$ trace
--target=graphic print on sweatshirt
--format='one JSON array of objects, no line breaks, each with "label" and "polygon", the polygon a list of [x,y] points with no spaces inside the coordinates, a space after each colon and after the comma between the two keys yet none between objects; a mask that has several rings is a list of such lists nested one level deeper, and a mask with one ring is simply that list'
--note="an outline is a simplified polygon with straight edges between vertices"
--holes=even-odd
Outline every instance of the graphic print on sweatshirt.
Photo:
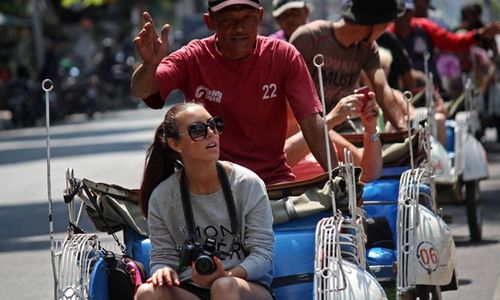
[{"label": "graphic print on sweatshirt", "polygon": [[[219,224],[218,226],[209,225],[200,227],[201,226],[195,226],[195,234],[198,242],[204,244],[208,237],[216,241],[216,250],[220,253],[230,253],[234,235],[231,231],[231,229],[223,225]],[[222,261],[229,260],[233,260],[242,261],[245,257],[243,247],[240,241],[235,240],[232,250],[231,254],[227,257],[219,257]],[[178,231],[184,234],[188,234],[185,226],[178,226]],[[181,245],[177,246],[179,252],[182,248]]]}]

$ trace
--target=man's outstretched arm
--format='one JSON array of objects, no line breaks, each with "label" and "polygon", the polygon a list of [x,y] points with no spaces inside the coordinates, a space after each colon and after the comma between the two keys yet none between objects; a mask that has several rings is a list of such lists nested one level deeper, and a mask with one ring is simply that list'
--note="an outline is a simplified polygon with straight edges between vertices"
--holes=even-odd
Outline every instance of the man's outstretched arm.
[{"label": "man's outstretched arm", "polygon": [[[326,172],[328,169],[328,164],[323,125],[324,123],[322,117],[317,112],[306,117],[299,122],[300,127],[304,137],[308,145],[311,152]],[[333,169],[338,166],[338,158],[335,149],[332,144],[328,136],[328,141],[330,149],[331,164]]]}]

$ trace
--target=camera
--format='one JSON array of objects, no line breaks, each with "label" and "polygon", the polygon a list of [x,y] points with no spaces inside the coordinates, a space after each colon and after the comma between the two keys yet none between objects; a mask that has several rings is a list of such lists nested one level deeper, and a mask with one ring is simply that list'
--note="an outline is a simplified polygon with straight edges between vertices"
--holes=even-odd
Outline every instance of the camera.
[{"label": "camera", "polygon": [[190,240],[185,241],[183,246],[179,254],[180,263],[180,267],[190,266],[193,261],[195,262],[194,266],[197,272],[202,275],[209,275],[216,271],[216,265],[213,259],[214,255],[220,257],[220,253],[216,249],[216,241],[208,237],[204,243],[195,242]]}]

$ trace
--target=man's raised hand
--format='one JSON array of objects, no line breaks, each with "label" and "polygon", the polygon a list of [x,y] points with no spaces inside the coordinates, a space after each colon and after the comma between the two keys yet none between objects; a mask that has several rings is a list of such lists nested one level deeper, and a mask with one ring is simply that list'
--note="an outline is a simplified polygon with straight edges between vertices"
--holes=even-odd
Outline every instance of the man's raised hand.
[{"label": "man's raised hand", "polygon": [[139,54],[143,60],[144,64],[147,65],[157,66],[161,61],[167,54],[169,49],[168,35],[169,33],[170,25],[166,24],[162,27],[161,32],[161,37],[158,37],[155,29],[154,22],[152,18],[148,12],[143,13],[144,24],[141,30],[133,40]]}]

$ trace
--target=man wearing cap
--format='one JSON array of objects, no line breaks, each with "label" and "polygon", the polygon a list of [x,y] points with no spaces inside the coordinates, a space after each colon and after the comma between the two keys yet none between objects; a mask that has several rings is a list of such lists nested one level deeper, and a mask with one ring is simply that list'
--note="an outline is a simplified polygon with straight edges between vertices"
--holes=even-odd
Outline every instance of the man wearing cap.
[{"label": "man wearing cap", "polygon": [[306,24],[310,11],[310,7],[306,1],[280,0],[273,0],[273,10],[272,14],[275,20],[281,29],[270,35],[270,37],[288,41],[293,32],[300,26]]},{"label": "man wearing cap", "polygon": [[[263,16],[263,11],[258,0],[208,0],[209,11],[203,16],[208,28],[216,33],[212,36],[199,40],[194,40],[177,51],[165,56],[168,50],[168,24],[163,27],[160,39],[155,32],[153,22],[148,13],[144,13],[145,24],[134,41],[137,49],[144,61],[135,71],[132,78],[132,91],[134,95],[143,99],[148,106],[158,109],[162,108],[169,93],[175,89],[180,89],[184,94],[187,101],[201,102],[212,115],[223,117],[225,125],[224,134],[220,136],[221,159],[235,162],[254,171],[268,184],[290,181],[295,178],[286,162],[284,150],[287,126],[286,104],[290,105],[312,152],[323,168],[327,170],[327,156],[324,143],[323,122],[321,117],[322,107],[302,56],[292,45],[286,42],[256,35]],[[337,157],[333,151],[331,159],[334,168],[337,164]]]},{"label": "man wearing cap", "polygon": [[354,0],[346,4],[342,18],[336,22],[321,20],[314,21],[298,28],[291,37],[290,42],[302,53],[319,93],[319,86],[317,70],[313,63],[313,59],[316,54],[323,54],[325,63],[323,69],[323,80],[327,109],[331,110],[343,97],[352,93],[357,86],[361,75],[361,71],[365,72],[374,90],[377,102],[383,110],[385,118],[390,121],[396,129],[405,129],[404,113],[398,104],[387,82],[384,71],[380,64],[377,45],[375,41],[384,31],[388,23],[397,17],[399,3],[395,0]]}]

